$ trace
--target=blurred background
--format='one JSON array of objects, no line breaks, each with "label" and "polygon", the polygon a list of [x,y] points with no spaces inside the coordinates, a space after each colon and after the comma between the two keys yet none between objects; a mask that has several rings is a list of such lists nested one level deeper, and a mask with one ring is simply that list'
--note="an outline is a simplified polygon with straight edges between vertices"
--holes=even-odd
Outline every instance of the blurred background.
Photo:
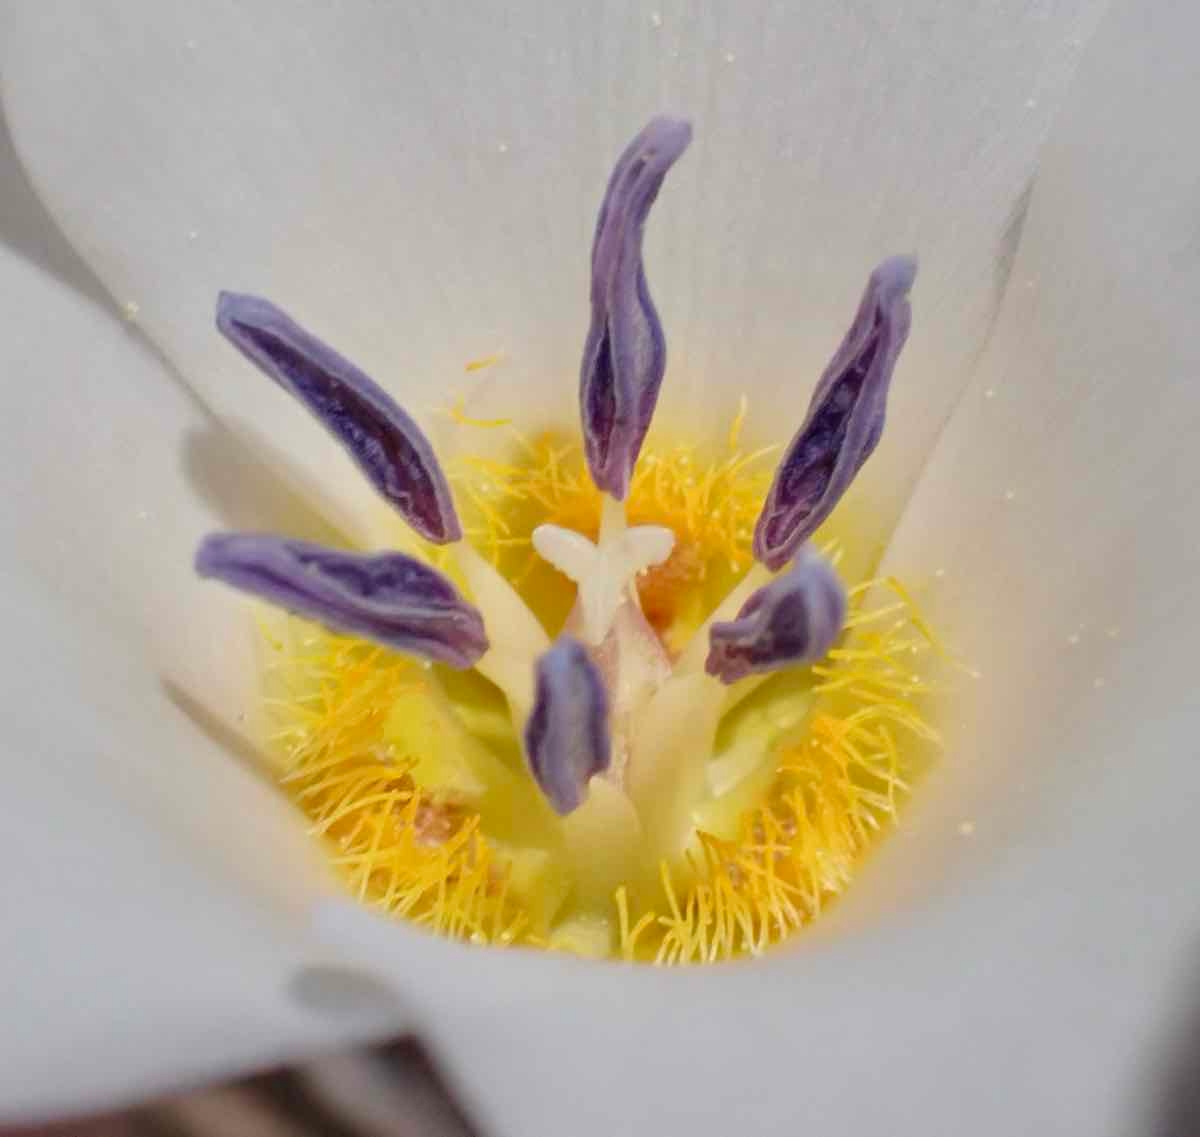
[{"label": "blurred background", "polygon": [[469,1137],[480,1132],[464,1116],[418,1044],[408,1039],[378,1048],[351,1053],[154,1102],[121,1114],[42,1127],[0,1130],[7,1137]]}]

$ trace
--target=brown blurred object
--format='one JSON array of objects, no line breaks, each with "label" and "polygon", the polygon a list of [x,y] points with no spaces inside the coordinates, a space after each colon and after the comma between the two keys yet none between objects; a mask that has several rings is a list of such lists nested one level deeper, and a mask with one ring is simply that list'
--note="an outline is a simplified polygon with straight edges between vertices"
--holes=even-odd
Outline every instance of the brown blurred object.
[{"label": "brown blurred object", "polygon": [[308,1064],[171,1097],[114,1115],[29,1128],[0,1129],[0,1137],[478,1137],[479,1131],[469,1123],[420,1045],[407,1039],[369,1050],[333,1056]]}]

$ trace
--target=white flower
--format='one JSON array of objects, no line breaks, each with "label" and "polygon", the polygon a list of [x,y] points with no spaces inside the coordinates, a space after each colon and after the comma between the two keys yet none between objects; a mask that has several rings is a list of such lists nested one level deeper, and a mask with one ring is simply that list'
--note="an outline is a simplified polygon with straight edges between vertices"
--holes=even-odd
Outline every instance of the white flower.
[{"label": "white flower", "polygon": [[[42,202],[108,294],[107,306],[26,230],[0,230],[0,358],[5,386],[4,653],[0,1113],[16,1118],[94,1106],[404,1028],[428,1041],[489,1131],[500,1134],[953,1133],[1146,1131],[1160,1108],[1158,1065],[1196,994],[1186,986],[1199,922],[1195,659],[1200,488],[1197,211],[1200,157],[1190,119],[1200,91],[1192,50],[1200,19],[1186,4],[1062,3],[682,7],[594,6],[192,5],[165,1],[117,6],[11,3],[0,16],[0,94],[15,144]],[[862,475],[879,516],[898,519],[887,562],[908,576],[941,576],[938,619],[983,674],[952,724],[946,757],[852,893],[817,930],[755,964],[674,974],[459,947],[342,904],[294,816],[237,758],[254,689],[254,648],[236,604],[191,580],[192,544],[209,527],[254,525],[315,537],[330,523],[372,541],[371,494],[314,424],[246,371],[210,330],[211,299],[223,286],[251,290],[320,316],[361,363],[425,418],[463,384],[462,360],[505,350],[506,367],[469,376],[472,414],[510,410],[573,423],[574,371],[585,326],[589,208],[620,140],[663,105],[691,113],[701,129],[647,243],[673,355],[658,414],[700,433],[749,392],[754,434],[784,442],[826,359],[872,263],[897,247],[921,251],[920,313],[890,407],[889,440]],[[369,977],[380,998],[333,998],[337,971]]]}]

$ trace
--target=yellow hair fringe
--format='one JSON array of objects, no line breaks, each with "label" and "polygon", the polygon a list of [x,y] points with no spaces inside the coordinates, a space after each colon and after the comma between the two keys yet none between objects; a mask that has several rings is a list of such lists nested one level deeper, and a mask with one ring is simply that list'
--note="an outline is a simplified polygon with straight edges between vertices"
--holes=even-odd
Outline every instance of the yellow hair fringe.
[{"label": "yellow hair fringe", "polygon": [[[701,832],[680,884],[664,864],[658,900],[637,907],[626,887],[616,890],[612,914],[620,959],[669,965],[712,962],[759,954],[817,918],[848,886],[864,856],[892,823],[937,734],[921,711],[935,684],[916,669],[946,655],[901,582],[889,578],[860,583],[851,590],[848,634],[816,671],[816,699],[803,727],[777,745],[775,781],[763,804],[744,815],[732,840]],[[305,814],[352,893],[367,904],[454,938],[490,945],[542,945],[512,888],[508,863],[488,844],[477,815],[416,783],[413,755],[397,754],[384,742],[384,721],[401,690],[432,681],[424,667],[381,648],[289,618],[283,637],[269,637],[268,704],[278,727],[272,735],[282,788]],[[686,555],[667,583],[672,593],[700,588],[715,562],[734,575],[750,565],[750,534],[770,478],[761,461],[768,451],[738,452],[744,405],[730,430],[728,456],[708,464],[686,445],[647,454],[637,468],[629,499],[630,520],[671,525]],[[513,461],[464,458],[453,473],[459,498],[472,504],[471,538],[515,580],[530,570],[532,526],[546,521],[594,533],[600,505],[578,450],[547,437],[530,442],[516,434],[521,457]],[[470,420],[455,406],[451,416],[469,425],[503,426],[503,422]]]}]

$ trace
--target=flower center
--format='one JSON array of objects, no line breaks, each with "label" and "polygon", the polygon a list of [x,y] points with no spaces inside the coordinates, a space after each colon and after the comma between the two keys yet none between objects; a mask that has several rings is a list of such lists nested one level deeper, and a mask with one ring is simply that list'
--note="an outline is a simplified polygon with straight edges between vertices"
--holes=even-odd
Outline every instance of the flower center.
[{"label": "flower center", "polygon": [[[751,457],[684,476],[680,510],[658,523],[628,525],[626,511],[647,471],[661,500],[662,459],[642,454],[666,370],[666,337],[648,286],[642,254],[643,229],[667,174],[691,142],[687,121],[652,119],[618,158],[604,195],[592,247],[591,316],[580,369],[581,442],[586,469],[570,482],[603,496],[592,526],[572,525],[552,516],[563,453],[535,472],[528,544],[574,588],[564,620],[539,618],[525,571],[505,570],[497,546],[515,544],[514,502],[523,501],[521,462],[511,463],[487,483],[504,498],[490,507],[480,484],[454,487],[417,422],[370,376],[267,299],[226,292],[218,297],[217,328],[244,357],[315,416],[426,547],[365,554],[264,533],[211,533],[197,548],[196,570],[320,624],[337,660],[284,676],[299,713],[287,726],[289,783],[339,848],[361,896],[471,939],[535,942],[592,954],[646,955],[669,962],[755,952],[805,921],[842,885],[866,832],[892,816],[899,779],[896,728],[930,738],[920,716],[900,698],[923,689],[897,669],[896,654],[921,645],[881,640],[839,650],[845,631],[877,618],[852,608],[869,586],[847,593],[833,561],[812,542],[882,438],[892,372],[908,335],[916,261],[902,255],[880,263],[764,494],[752,494],[753,537],[740,492]],[[814,695],[846,689],[859,700],[848,719],[812,718],[809,742],[837,764],[832,772],[779,762],[781,739],[809,721]],[[348,659],[350,677],[386,678],[384,700],[324,701]],[[732,519],[732,548],[724,569],[695,554],[707,519]],[[424,664],[394,667],[374,651],[363,656],[339,637],[358,636]],[[458,512],[462,500],[479,506],[485,532],[467,535]],[[653,627],[637,581],[657,569]],[[846,678],[822,661],[856,660]],[[826,814],[827,793],[838,795],[840,813]],[[735,451],[741,413],[729,435]]]},{"label": "flower center", "polygon": [[[473,545],[474,572],[536,612],[542,647],[549,641],[541,626],[574,628],[603,672],[613,703],[613,764],[592,782],[585,803],[566,818],[556,817],[528,779],[511,698],[496,681],[509,659],[540,649],[518,625],[492,637],[498,662],[489,678],[421,662],[284,617],[273,635],[268,683],[282,783],[329,846],[334,864],[362,900],[448,935],[494,944],[514,943],[666,963],[700,962],[756,953],[808,923],[848,886],[862,857],[891,823],[934,738],[920,711],[929,684],[917,668],[935,652],[905,594],[853,587],[849,639],[816,668],[787,671],[748,689],[726,689],[703,668],[704,620],[722,605],[735,611],[764,574],[750,566],[749,530],[768,478],[763,461],[740,451],[735,435],[727,455],[707,459],[687,445],[647,454],[622,511],[590,486],[579,449],[550,435],[523,445],[503,463],[467,457],[450,473]],[[869,564],[852,515],[822,530],[822,545],[845,563]],[[588,587],[607,597],[607,622],[585,633]],[[692,775],[666,792],[674,754]]]}]

